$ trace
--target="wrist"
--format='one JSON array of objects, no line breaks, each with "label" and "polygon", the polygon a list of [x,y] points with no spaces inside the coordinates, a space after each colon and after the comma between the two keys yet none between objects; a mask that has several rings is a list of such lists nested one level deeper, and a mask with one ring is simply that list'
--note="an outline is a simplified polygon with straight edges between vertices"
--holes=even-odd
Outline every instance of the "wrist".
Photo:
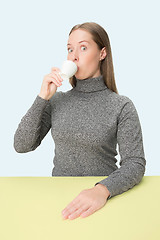
[{"label": "wrist", "polygon": [[105,186],[102,184],[96,184],[98,185],[94,186],[95,188],[99,189],[104,192],[104,193],[107,199],[110,195],[110,193],[106,186]]},{"label": "wrist", "polygon": [[37,94],[40,95],[38,96],[45,100],[49,100],[47,97],[41,94]]}]

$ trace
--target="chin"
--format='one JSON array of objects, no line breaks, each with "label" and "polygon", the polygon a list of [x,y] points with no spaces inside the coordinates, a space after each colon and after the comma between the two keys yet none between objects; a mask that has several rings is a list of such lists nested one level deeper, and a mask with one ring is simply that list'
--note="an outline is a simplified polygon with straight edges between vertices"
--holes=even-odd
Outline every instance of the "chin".
[{"label": "chin", "polygon": [[81,79],[81,78],[80,74],[76,73],[75,76],[76,78]]},{"label": "chin", "polygon": [[77,73],[76,72],[75,77],[81,80],[84,79],[88,78],[88,76],[81,75]]}]

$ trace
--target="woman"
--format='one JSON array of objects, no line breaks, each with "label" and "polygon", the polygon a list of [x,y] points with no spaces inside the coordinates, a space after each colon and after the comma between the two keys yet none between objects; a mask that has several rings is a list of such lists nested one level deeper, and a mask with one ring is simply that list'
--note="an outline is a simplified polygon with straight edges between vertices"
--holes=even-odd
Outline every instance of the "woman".
[{"label": "woman", "polygon": [[[58,73],[61,69],[53,67],[50,73],[44,77],[40,91],[31,107],[22,119],[14,136],[14,147],[17,152],[28,152],[36,149],[50,129],[55,145],[54,167],[52,172],[52,176],[109,176],[98,182],[90,189],[83,190],[62,212],[64,219],[73,219],[79,217],[86,217],[103,207],[109,198],[122,193],[132,188],[139,183],[144,175],[146,162],[144,155],[142,133],[138,115],[133,102],[126,96],[119,95],[115,83],[110,43],[106,31],[99,25],[93,22],[87,22],[73,27],[70,33],[67,46],[68,52],[67,60],[73,60],[79,69],[74,76],[69,80],[73,88],[66,92],[56,92],[58,87],[62,85],[63,80]],[[117,167],[115,155],[117,155],[116,146],[118,142],[119,148],[119,152],[121,157],[120,168]]]}]

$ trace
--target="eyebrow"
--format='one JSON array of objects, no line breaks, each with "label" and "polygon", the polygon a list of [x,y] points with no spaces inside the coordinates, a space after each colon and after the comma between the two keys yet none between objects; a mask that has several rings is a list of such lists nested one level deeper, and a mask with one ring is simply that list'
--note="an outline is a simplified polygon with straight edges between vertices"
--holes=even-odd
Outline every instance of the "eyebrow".
[{"label": "eyebrow", "polygon": [[[80,41],[79,43],[83,42],[87,42],[90,43],[88,41],[84,40]],[[67,45],[71,45],[69,42]]]}]

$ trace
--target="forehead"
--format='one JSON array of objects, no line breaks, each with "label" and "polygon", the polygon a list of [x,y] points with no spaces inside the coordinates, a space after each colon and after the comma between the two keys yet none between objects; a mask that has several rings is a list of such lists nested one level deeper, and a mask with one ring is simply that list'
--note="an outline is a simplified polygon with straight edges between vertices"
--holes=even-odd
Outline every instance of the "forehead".
[{"label": "forehead", "polygon": [[88,32],[84,30],[78,29],[76,30],[74,30],[70,35],[68,39],[68,44],[76,44],[80,42],[81,41],[87,41],[91,44],[94,42],[92,38],[92,35]]}]

